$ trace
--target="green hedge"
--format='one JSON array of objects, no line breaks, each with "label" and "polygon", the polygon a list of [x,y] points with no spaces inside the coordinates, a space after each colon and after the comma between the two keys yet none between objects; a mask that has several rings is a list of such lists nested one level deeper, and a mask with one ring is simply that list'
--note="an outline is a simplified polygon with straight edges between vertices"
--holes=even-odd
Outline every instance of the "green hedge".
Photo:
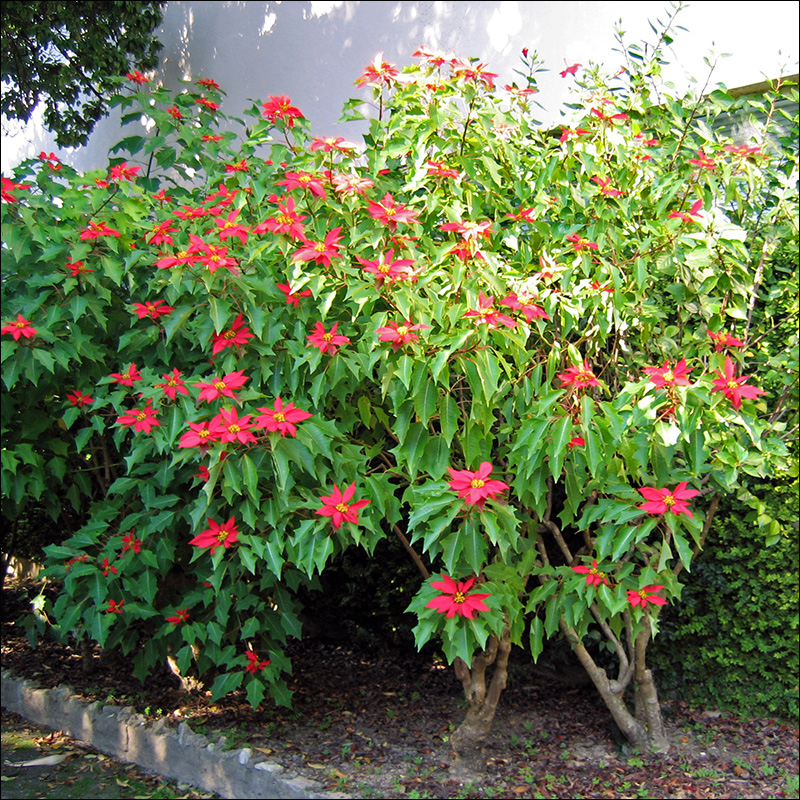
[{"label": "green hedge", "polygon": [[661,632],[654,642],[653,663],[658,670],[658,686],[679,692],[686,700],[735,712],[798,719],[798,561],[800,557],[797,529],[799,517],[798,482],[796,477],[754,487],[754,493],[767,504],[772,514],[794,532],[770,547],[760,545],[762,538],[749,514],[750,508],[734,500],[720,509],[709,536],[706,551],[697,559],[693,577],[687,582],[680,604],[665,610],[661,618]]}]

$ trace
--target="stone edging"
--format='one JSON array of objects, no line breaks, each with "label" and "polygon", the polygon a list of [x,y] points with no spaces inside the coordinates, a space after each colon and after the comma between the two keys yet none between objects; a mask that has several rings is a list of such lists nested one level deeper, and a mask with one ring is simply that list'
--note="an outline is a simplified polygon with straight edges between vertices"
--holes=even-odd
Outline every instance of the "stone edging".
[{"label": "stone edging", "polygon": [[80,699],[71,688],[63,685],[53,689],[42,689],[31,681],[18,678],[6,669],[1,672],[2,706],[9,711],[18,713],[34,724],[62,731],[104,753],[125,762],[134,763],[143,769],[204,791],[214,792],[225,798],[272,798],[310,800],[318,798],[341,798],[345,795],[323,792],[316,782],[300,777],[282,777],[283,767],[267,760],[249,748],[225,750],[225,737],[212,744],[205,736],[193,733],[184,721],[175,729],[169,726],[165,718],[150,723],[130,707],[105,706]]}]

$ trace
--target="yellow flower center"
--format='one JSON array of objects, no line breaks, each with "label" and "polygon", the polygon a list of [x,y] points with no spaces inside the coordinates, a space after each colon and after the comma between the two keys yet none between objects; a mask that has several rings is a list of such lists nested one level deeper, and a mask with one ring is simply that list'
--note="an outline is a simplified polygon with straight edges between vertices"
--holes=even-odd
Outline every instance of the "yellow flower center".
[{"label": "yellow flower center", "polygon": [[213,384],[213,388],[217,390],[217,391],[221,391],[225,389],[226,388],[226,384],[222,380],[218,381]]},{"label": "yellow flower center", "polygon": [[27,323],[22,321],[16,321],[18,322],[14,323],[16,327],[22,329],[22,328],[26,327]]},{"label": "yellow flower center", "polygon": [[236,332],[232,330],[227,330],[223,335],[224,338],[229,340],[235,337],[236,336]]},{"label": "yellow flower center", "polygon": [[218,531],[217,537],[218,541],[222,544],[224,543],[230,533],[226,528],[223,528]]},{"label": "yellow flower center", "polygon": [[285,417],[283,413],[278,412],[273,415],[274,420],[278,422],[283,422],[285,421]]},{"label": "yellow flower center", "polygon": [[475,478],[477,479],[473,479],[470,483],[470,487],[473,488],[482,488],[485,484],[484,480],[479,479]]},{"label": "yellow flower center", "polygon": [[737,381],[733,380],[729,381],[728,381],[726,385],[728,389],[734,389],[738,388],[739,385]]},{"label": "yellow flower center", "polygon": [[397,334],[400,336],[404,336],[408,334],[409,332],[408,328],[405,326],[399,326],[397,329]]},{"label": "yellow flower center", "polygon": [[673,506],[675,504],[676,500],[672,495],[666,495],[663,500],[663,503],[669,508]]},{"label": "yellow flower center", "polygon": [[334,334],[331,332],[327,332],[329,333],[325,333],[322,337],[324,341],[329,342],[332,340]]},{"label": "yellow flower center", "polygon": [[453,596],[453,602],[460,604],[464,603],[466,599],[466,595],[462,592],[456,591]]},{"label": "yellow flower center", "polygon": [[674,374],[671,370],[667,370],[664,374],[663,378],[665,382],[669,382],[670,383],[674,381]]},{"label": "yellow flower center", "polygon": [[314,251],[322,253],[326,250],[326,246],[324,242],[319,242],[321,243],[317,243],[314,247]]},{"label": "yellow flower center", "polygon": [[381,273],[388,273],[391,271],[391,267],[386,264],[382,264],[377,267],[377,271]]},{"label": "yellow flower center", "polygon": [[142,411],[140,411],[136,418],[139,422],[147,418],[147,416],[146,412]]},{"label": "yellow flower center", "polygon": [[184,258],[188,256],[188,253],[185,251],[179,251],[177,254],[177,258]]},{"label": "yellow flower center", "polygon": [[241,431],[241,430],[240,426],[236,424],[233,424],[228,427],[228,431],[231,433],[237,433]]},{"label": "yellow flower center", "polygon": [[208,429],[204,429],[198,432],[198,436],[202,439],[206,438],[210,435],[210,431]]},{"label": "yellow flower center", "polygon": [[277,219],[280,224],[287,225],[291,224],[293,220],[289,217],[283,214],[282,214],[277,217]]},{"label": "yellow flower center", "polygon": [[348,512],[349,508],[349,506],[343,503],[340,503],[335,506],[335,509],[339,512],[343,514]]}]

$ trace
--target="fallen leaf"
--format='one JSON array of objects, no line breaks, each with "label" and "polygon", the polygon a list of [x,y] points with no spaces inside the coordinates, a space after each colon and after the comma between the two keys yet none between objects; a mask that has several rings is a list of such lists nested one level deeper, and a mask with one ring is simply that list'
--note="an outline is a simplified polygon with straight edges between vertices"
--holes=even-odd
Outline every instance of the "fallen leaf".
[{"label": "fallen leaf", "polygon": [[313,769],[320,769],[318,770],[326,769],[326,765],[310,763],[306,763],[306,766]]},{"label": "fallen leaf", "polygon": [[252,747],[252,749],[260,752],[266,755],[270,755],[274,752],[271,748]]},{"label": "fallen leaf", "polygon": [[13,763],[6,760],[4,764],[13,767],[53,766],[62,763],[74,754],[69,753],[67,754],[58,754],[19,763]]},{"label": "fallen leaf", "polygon": [[16,780],[16,776],[9,776],[3,775],[1,776],[0,777],[0,781],[12,781]]}]

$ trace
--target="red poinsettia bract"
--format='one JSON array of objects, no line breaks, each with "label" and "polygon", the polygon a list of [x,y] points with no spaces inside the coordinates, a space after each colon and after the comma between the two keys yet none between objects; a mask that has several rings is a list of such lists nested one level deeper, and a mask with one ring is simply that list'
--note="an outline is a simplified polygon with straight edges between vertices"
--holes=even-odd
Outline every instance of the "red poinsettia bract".
[{"label": "red poinsettia bract", "polygon": [[398,223],[411,224],[418,224],[419,220],[417,217],[416,212],[401,204],[396,204],[392,196],[388,191],[380,202],[369,201],[367,210],[371,217],[389,226],[390,231],[394,232]]},{"label": "red poinsettia bract", "polygon": [[380,341],[390,342],[394,351],[396,351],[404,345],[418,340],[418,336],[412,331],[430,328],[430,326],[420,323],[414,324],[409,320],[404,323],[399,325],[393,321],[389,321],[386,326],[379,327],[376,332]]},{"label": "red poinsettia bract", "polygon": [[580,388],[585,388],[591,386],[599,386],[600,384],[586,360],[582,366],[576,365],[567,368],[565,372],[557,376],[562,382],[562,386],[574,385]]},{"label": "red poinsettia bract", "polygon": [[586,575],[586,586],[594,585],[599,587],[602,583],[610,587],[610,583],[607,574],[597,568],[597,561],[593,560],[591,567],[583,565],[572,567],[572,570],[577,573]]},{"label": "red poinsettia bract", "polygon": [[152,401],[148,400],[143,408],[133,410],[118,417],[117,423],[127,427],[133,426],[134,431],[142,431],[149,434],[153,427],[161,426],[156,417],[160,412],[152,407]]},{"label": "red poinsettia bract", "polygon": [[484,460],[476,471],[448,469],[451,479],[449,486],[458,493],[459,498],[463,498],[467,504],[482,508],[487,498],[491,498],[509,488],[507,484],[501,481],[488,478],[493,469],[492,465]]},{"label": "red poinsettia bract", "polygon": [[187,422],[190,430],[182,435],[178,445],[179,448],[200,447],[203,452],[215,442],[218,438],[216,434],[210,427],[210,423],[205,421],[197,423]]},{"label": "red poinsettia bract", "polygon": [[80,391],[76,390],[66,395],[72,405],[79,408],[84,405],[88,405],[95,401],[88,395],[83,395]]},{"label": "red poinsettia bract", "polygon": [[313,415],[296,407],[290,402],[284,406],[282,399],[277,396],[273,408],[263,407],[258,407],[257,410],[263,412],[255,421],[254,425],[256,429],[264,428],[270,432],[280,431],[281,435],[285,437],[287,433],[292,437],[296,436],[296,427],[294,423],[301,422],[312,417]]},{"label": "red poinsettia bract", "polygon": [[235,517],[232,516],[227,522],[220,524],[211,518],[207,518],[210,527],[199,534],[190,540],[190,544],[200,548],[210,547],[212,556],[217,547],[222,546],[227,549],[238,540],[238,530],[235,523]]},{"label": "red poinsettia bract", "polygon": [[243,314],[238,314],[230,328],[212,336],[212,355],[216,355],[223,350],[230,347],[239,347],[247,343],[248,340],[254,336],[248,327],[243,324]]},{"label": "red poinsettia bract", "polygon": [[157,321],[159,317],[168,315],[174,311],[173,307],[164,304],[163,300],[145,301],[145,303],[133,303],[132,306],[134,312],[140,320],[148,317]]},{"label": "red poinsettia bract", "polygon": [[474,318],[475,324],[485,324],[490,328],[496,328],[501,324],[510,328],[516,327],[517,323],[514,319],[496,310],[494,306],[494,296],[487,296],[480,290],[478,301],[478,309],[471,309],[464,313],[464,318]]},{"label": "red poinsettia bract", "polygon": [[17,342],[21,337],[28,338],[34,338],[36,334],[36,329],[31,325],[30,321],[27,320],[19,313],[16,320],[5,324],[0,329],[0,334],[10,334]]},{"label": "red poinsettia bract", "polygon": [[627,590],[627,597],[628,600],[634,608],[640,606],[644,611],[648,604],[660,606],[667,605],[669,602],[655,593],[665,588],[663,585],[650,585],[638,590]]},{"label": "red poinsettia bract", "polygon": [[747,343],[724,332],[716,333],[708,330],[709,337],[714,341],[715,351],[719,352],[723,350],[727,347],[745,347]]},{"label": "red poinsettia bract", "polygon": [[321,508],[314,512],[321,516],[330,517],[334,530],[338,530],[344,521],[358,525],[358,510],[370,504],[370,500],[363,499],[349,503],[355,492],[355,481],[349,486],[342,493],[335,483],[333,487],[333,493],[329,496],[322,496],[318,498],[324,503]]},{"label": "red poinsettia bract", "polygon": [[283,95],[279,96],[269,96],[268,102],[263,103],[263,109],[262,113],[270,122],[274,123],[278,120],[284,120],[287,128],[293,128],[295,118],[302,118],[303,114],[299,109],[293,106],[289,97]]},{"label": "red poinsettia bract", "polygon": [[338,322],[334,323],[330,331],[326,332],[322,323],[316,322],[314,333],[307,335],[309,346],[317,347],[322,353],[328,352],[331,355],[335,355],[338,349],[338,345],[351,343],[348,337],[336,333]]},{"label": "red poinsettia bract", "polygon": [[474,576],[465,581],[456,582],[449,576],[442,574],[442,581],[431,581],[432,588],[439,590],[442,594],[434,598],[426,604],[426,608],[432,608],[438,613],[445,613],[448,619],[457,615],[469,619],[473,619],[477,611],[490,611],[483,601],[492,594],[488,593],[469,594],[475,580]]},{"label": "red poinsettia bract", "polygon": [[550,318],[544,309],[534,303],[534,297],[526,294],[519,295],[511,293],[499,302],[504,305],[514,310],[518,310],[522,312],[527,323],[531,323],[534,319],[539,318],[549,320]]},{"label": "red poinsettia bract", "polygon": [[188,607],[183,609],[178,609],[175,614],[175,616],[166,617],[166,621],[172,623],[173,626],[176,626],[182,622],[187,622],[189,618]]},{"label": "red poinsettia bract", "polygon": [[766,391],[751,385],[747,384],[748,376],[735,376],[734,363],[730,357],[726,356],[724,368],[724,373],[716,371],[719,378],[713,380],[714,387],[711,391],[719,391],[730,400],[733,407],[737,411],[741,408],[742,398],[755,399]]},{"label": "red poinsettia bract", "polygon": [[177,399],[177,394],[182,394],[188,396],[189,392],[180,376],[182,373],[175,367],[171,373],[166,373],[161,376],[165,379],[165,383],[154,384],[158,388],[162,388],[166,396],[173,400]]},{"label": "red poinsettia bract", "polygon": [[681,359],[677,363],[674,368],[670,368],[668,362],[665,360],[663,367],[645,367],[643,371],[649,375],[651,381],[656,387],[681,386],[686,386],[691,385],[688,376],[692,368],[687,368],[687,363],[685,359]]},{"label": "red poinsettia bract", "polygon": [[306,239],[300,249],[293,254],[292,261],[312,261],[327,268],[330,266],[331,259],[338,256],[338,252],[341,248],[339,242],[342,237],[340,234],[341,226],[334,229],[327,234],[322,242],[317,242]]},{"label": "red poinsettia bract", "polygon": [[127,371],[122,373],[111,373],[110,375],[114,380],[117,383],[121,385],[132,387],[134,382],[141,380],[142,377],[137,368],[135,363],[131,363],[131,364]]},{"label": "red poinsettia bract", "polygon": [[299,307],[301,298],[312,296],[311,290],[307,289],[296,293],[292,290],[291,285],[287,283],[288,284],[278,284],[275,286],[286,295],[286,303]]},{"label": "red poinsettia bract", "polygon": [[677,515],[684,514],[693,519],[693,515],[689,510],[687,501],[699,494],[699,490],[687,489],[688,482],[680,482],[672,492],[666,488],[660,489],[653,487],[644,487],[637,490],[645,498],[646,502],[636,508],[655,515],[663,515],[670,511]]},{"label": "red poinsettia bract", "polygon": [[247,650],[245,654],[248,660],[248,664],[245,668],[245,672],[254,674],[264,669],[267,665],[271,664],[271,660],[269,659],[260,662],[256,653]]},{"label": "red poinsettia bract", "polygon": [[372,63],[367,66],[362,74],[354,83],[360,87],[367,85],[381,85],[390,86],[398,82],[399,74],[397,68],[393,65],[383,61],[383,52],[376,55]]},{"label": "red poinsettia bract", "polygon": [[198,382],[192,386],[200,388],[199,399],[211,402],[221,397],[235,398],[234,392],[242,387],[249,378],[243,375],[244,370],[240,370],[228,374],[221,378],[215,377],[210,383]]}]

